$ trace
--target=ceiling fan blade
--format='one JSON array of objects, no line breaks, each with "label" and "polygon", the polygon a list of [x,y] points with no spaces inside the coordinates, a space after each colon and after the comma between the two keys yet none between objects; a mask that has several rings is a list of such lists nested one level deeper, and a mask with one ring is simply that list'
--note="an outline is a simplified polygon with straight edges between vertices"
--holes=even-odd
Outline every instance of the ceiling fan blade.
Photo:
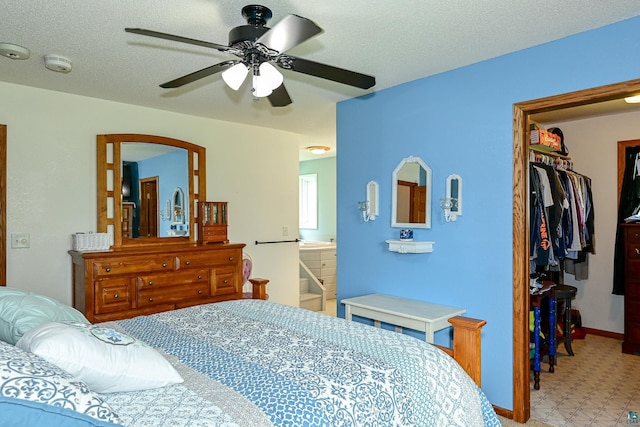
[{"label": "ceiling fan blade", "polygon": [[218,44],[184,37],[140,28],[125,28],[126,32],[159,38],[190,44],[206,47],[218,50],[223,52],[227,51],[231,48],[228,46]]},{"label": "ceiling fan blade", "polygon": [[241,61],[232,60],[219,63],[214,65],[197,71],[178,78],[174,80],[161,84],[160,87],[165,88],[176,88],[195,81],[222,71],[236,64]]},{"label": "ceiling fan blade", "polygon": [[375,77],[324,64],[319,63],[287,55],[281,55],[278,59],[276,63],[282,68],[334,81],[363,89],[367,89],[375,85]]},{"label": "ceiling fan blade", "polygon": [[288,15],[280,21],[264,34],[255,41],[279,53],[282,53],[314,36],[324,31],[312,21],[306,18],[301,17],[297,15]]},{"label": "ceiling fan blade", "polygon": [[273,90],[273,91],[268,97],[270,102],[273,107],[283,107],[291,104],[292,101],[283,83],[280,86]]}]

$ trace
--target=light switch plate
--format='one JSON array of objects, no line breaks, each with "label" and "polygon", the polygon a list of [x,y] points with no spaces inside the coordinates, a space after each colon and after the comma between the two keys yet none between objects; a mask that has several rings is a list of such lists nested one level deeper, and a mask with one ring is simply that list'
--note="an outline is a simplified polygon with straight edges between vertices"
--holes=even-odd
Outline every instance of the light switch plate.
[{"label": "light switch plate", "polygon": [[11,233],[11,248],[15,249],[22,248],[29,248],[30,246],[30,237],[29,233]]}]

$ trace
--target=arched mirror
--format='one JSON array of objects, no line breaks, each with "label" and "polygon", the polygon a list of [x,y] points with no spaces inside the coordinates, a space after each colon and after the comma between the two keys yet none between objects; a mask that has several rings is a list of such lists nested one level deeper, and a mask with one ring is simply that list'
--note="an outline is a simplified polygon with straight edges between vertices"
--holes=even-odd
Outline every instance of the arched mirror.
[{"label": "arched mirror", "polygon": [[175,189],[173,196],[173,220],[174,224],[185,224],[185,212],[186,210],[184,202],[184,194],[179,187]]},{"label": "arched mirror", "polygon": [[431,228],[431,202],[432,174],[431,170],[420,157],[410,156],[403,159],[393,171],[392,180],[392,205],[391,226],[405,228]]},{"label": "arched mirror", "polygon": [[114,247],[141,245],[154,245],[170,243],[194,243],[197,239],[196,202],[205,199],[205,148],[188,142],[159,136],[135,134],[110,134],[97,136],[98,204],[98,231],[111,234]]}]

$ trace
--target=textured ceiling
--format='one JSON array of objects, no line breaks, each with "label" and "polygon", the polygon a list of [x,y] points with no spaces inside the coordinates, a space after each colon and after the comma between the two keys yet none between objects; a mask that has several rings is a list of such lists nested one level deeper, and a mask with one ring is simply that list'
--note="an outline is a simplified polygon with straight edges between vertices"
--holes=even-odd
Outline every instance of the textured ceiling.
[{"label": "textured ceiling", "polygon": [[[246,1],[230,0],[117,0],[103,1],[81,0],[0,0],[2,21],[0,42],[14,43],[31,49],[31,58],[23,61],[0,57],[0,80],[8,82],[211,118],[273,128],[332,140],[335,132],[335,106],[336,102],[626,19],[640,14],[640,0],[561,0],[513,1],[497,0],[396,0],[392,2],[377,0],[325,0],[321,2],[272,0],[261,3],[273,10],[273,18],[267,25],[272,26],[289,13],[313,19],[325,32],[288,51],[291,55],[375,76],[378,84],[366,91],[298,73],[283,71],[286,86],[293,101],[292,105],[282,108],[272,108],[266,99],[253,103],[246,84],[237,93],[226,87],[219,74],[211,76],[177,89],[161,89],[159,84],[234,57],[211,49],[127,33],[124,27],[139,27],[227,45],[229,29],[246,23],[240,12]],[[51,72],[44,68],[44,54],[61,54],[73,60],[73,70],[67,74]]]}]

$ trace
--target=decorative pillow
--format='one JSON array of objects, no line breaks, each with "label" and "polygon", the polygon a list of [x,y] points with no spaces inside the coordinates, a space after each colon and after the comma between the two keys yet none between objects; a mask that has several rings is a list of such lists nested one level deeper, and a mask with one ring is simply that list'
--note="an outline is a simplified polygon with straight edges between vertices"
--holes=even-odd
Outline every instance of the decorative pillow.
[{"label": "decorative pillow", "polygon": [[[14,421],[21,419],[38,419],[33,417],[44,416],[48,413],[57,413],[61,416],[65,416],[63,409],[69,410],[66,414],[70,419],[75,416],[72,411],[106,422],[122,424],[118,417],[107,404],[84,383],[63,370],[32,353],[26,352],[21,349],[5,343],[0,342],[0,406],[3,419],[10,419]],[[48,423],[29,423],[23,424],[17,423],[13,425],[51,425]],[[35,402],[43,406],[27,404],[27,402]],[[94,425],[103,425],[98,422]],[[51,409],[57,406],[57,410]]]},{"label": "decorative pillow", "polygon": [[8,287],[0,286],[0,339],[10,344],[15,344],[26,331],[45,323],[55,321],[71,321],[89,324],[88,320],[77,310],[48,297],[30,292]]},{"label": "decorative pillow", "polygon": [[111,422],[101,421],[90,416],[62,407],[56,406],[25,400],[4,397],[0,395],[0,411],[3,419],[11,420],[11,426],[76,427],[116,427],[120,425]]},{"label": "decorative pillow", "polygon": [[165,358],[154,349],[141,341],[112,329],[97,325],[88,325],[70,322],[50,322],[28,331],[18,342],[16,346],[34,353],[65,370],[83,381],[94,391],[100,393],[123,392],[150,389],[183,382],[182,378]]}]

